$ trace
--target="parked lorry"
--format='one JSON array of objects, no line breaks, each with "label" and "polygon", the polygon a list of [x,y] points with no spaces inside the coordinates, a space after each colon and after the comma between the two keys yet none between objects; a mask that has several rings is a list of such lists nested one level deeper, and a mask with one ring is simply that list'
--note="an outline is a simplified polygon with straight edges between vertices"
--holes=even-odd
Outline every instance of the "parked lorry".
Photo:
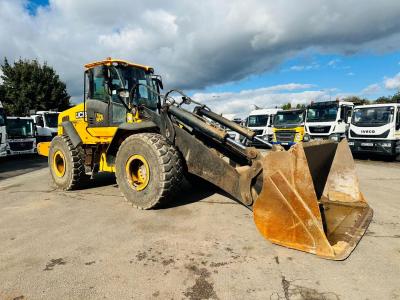
[{"label": "parked lorry", "polygon": [[[274,118],[278,111],[282,109],[258,109],[250,112],[249,116],[247,118],[246,122],[246,126],[255,132],[258,137],[268,142],[271,142],[273,137],[272,127],[274,120]],[[248,145],[259,146],[263,144],[257,141],[249,142],[251,141],[246,141]]]},{"label": "parked lorry", "polygon": [[398,160],[400,160],[400,103],[390,103],[388,104],[376,104],[360,106],[356,106],[354,109],[348,136],[349,145],[353,153],[371,153],[394,157]]},{"label": "parked lorry", "polygon": [[36,142],[36,132],[34,123],[31,117],[7,117],[7,155],[28,154],[37,153]]},{"label": "parked lorry", "polygon": [[57,131],[58,117],[59,113],[54,111],[38,111],[34,114],[31,114],[31,118],[32,118],[36,126],[37,130],[37,142],[47,141],[51,141],[53,137],[57,135]]},{"label": "parked lorry", "polygon": [[283,146],[289,147],[303,140],[304,132],[304,119],[305,109],[293,109],[291,110],[286,110],[278,111],[274,119],[273,128],[273,137],[272,144],[279,144]]},{"label": "parked lorry", "polygon": [[7,144],[6,140],[7,136],[6,131],[6,116],[1,101],[0,102],[0,157],[3,157],[7,155]]},{"label": "parked lorry", "polygon": [[351,119],[351,115],[354,105],[352,102],[338,101],[328,101],[324,102],[319,102],[313,103],[307,107],[305,119],[305,132],[304,141],[327,139],[330,139],[337,142],[345,138]]}]

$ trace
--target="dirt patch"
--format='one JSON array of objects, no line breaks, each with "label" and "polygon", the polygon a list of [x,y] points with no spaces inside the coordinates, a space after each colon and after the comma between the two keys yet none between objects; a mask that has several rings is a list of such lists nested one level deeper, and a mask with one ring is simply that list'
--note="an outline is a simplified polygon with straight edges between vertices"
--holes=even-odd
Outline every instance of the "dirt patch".
[{"label": "dirt patch", "polygon": [[281,283],[283,292],[283,296],[281,293],[273,293],[270,297],[270,299],[277,300],[336,300],[340,300],[340,297],[336,293],[330,292],[321,292],[315,289],[293,284],[292,281],[288,281],[283,275],[281,281]]},{"label": "dirt patch", "polygon": [[174,259],[170,258],[172,259],[167,259],[162,261],[162,263],[165,267],[166,266],[175,262]]},{"label": "dirt patch", "polygon": [[136,256],[137,260],[140,261],[141,261],[147,258],[147,253],[145,252],[139,252]]},{"label": "dirt patch", "polygon": [[190,287],[183,293],[187,298],[191,300],[212,299],[219,299],[214,289],[214,284],[208,281],[210,276],[210,272],[205,268],[199,268],[194,265],[188,265],[184,267],[187,269],[197,277],[194,285]]},{"label": "dirt patch", "polygon": [[64,265],[67,263],[62,259],[64,258],[59,258],[57,259],[51,259],[50,262],[47,263],[45,269],[44,267],[43,271],[48,271],[53,270],[53,268],[57,265]]}]

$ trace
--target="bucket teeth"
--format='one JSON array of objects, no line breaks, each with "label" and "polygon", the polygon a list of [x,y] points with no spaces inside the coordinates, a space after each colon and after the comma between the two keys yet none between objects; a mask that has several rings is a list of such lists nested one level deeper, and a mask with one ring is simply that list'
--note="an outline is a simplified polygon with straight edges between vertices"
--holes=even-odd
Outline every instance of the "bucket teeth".
[{"label": "bucket teeth", "polygon": [[263,159],[263,188],[254,205],[254,218],[256,226],[264,237],[274,243],[299,250],[315,254],[328,259],[344,259],[350,254],[364,233],[372,217],[372,211],[367,204],[359,190],[355,167],[347,142],[343,141],[339,145],[329,142],[309,144],[303,147],[300,143],[288,151],[274,151],[267,154]]}]

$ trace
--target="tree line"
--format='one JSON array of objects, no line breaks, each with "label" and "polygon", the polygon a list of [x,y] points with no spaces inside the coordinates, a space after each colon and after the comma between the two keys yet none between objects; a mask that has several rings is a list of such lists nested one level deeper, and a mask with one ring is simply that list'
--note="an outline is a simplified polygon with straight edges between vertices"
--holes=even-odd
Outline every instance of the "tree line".
[{"label": "tree line", "polygon": [[65,83],[61,81],[54,69],[46,63],[41,64],[36,60],[26,60],[20,59],[11,65],[5,57],[4,60],[0,67],[1,71],[0,90],[0,98],[7,115],[24,116],[29,115],[29,110],[56,110],[61,111],[70,107],[70,97],[67,92]]}]

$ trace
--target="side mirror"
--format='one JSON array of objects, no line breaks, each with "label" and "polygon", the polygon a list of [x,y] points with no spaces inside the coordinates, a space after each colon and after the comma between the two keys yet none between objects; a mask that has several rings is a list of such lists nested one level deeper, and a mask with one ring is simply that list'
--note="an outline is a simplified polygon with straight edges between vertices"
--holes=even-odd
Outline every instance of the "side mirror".
[{"label": "side mirror", "polygon": [[40,117],[37,117],[37,120],[36,125],[40,127],[44,127],[44,121],[42,116],[38,116]]},{"label": "side mirror", "polygon": [[344,120],[340,119],[339,118],[338,123],[342,123],[343,121]]},{"label": "side mirror", "polygon": [[152,81],[153,79],[161,90],[162,89],[164,88],[163,86],[162,79],[160,75],[153,75],[152,77]]},{"label": "side mirror", "polygon": [[397,114],[396,125],[396,130],[400,130],[400,112],[399,110]]},{"label": "side mirror", "polygon": [[351,122],[351,116],[348,116],[347,119],[347,123],[350,124]]},{"label": "side mirror", "polygon": [[129,98],[129,91],[126,89],[119,89],[117,92],[119,97],[124,98]]}]

